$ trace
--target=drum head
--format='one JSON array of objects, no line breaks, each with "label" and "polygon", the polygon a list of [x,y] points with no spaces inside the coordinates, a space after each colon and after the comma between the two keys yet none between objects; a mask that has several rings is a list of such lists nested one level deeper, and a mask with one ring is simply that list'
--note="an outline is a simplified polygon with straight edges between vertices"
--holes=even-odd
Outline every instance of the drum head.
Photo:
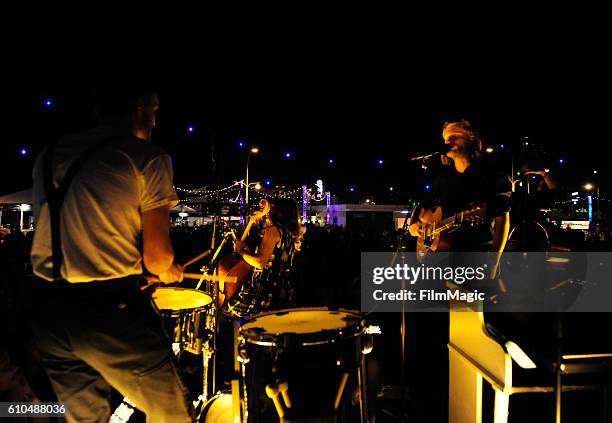
[{"label": "drum head", "polygon": [[249,341],[257,341],[268,340],[282,334],[291,334],[302,335],[308,338],[313,338],[319,333],[323,339],[325,334],[335,333],[334,334],[350,336],[360,333],[364,325],[363,317],[359,312],[348,310],[330,310],[326,308],[295,308],[257,315],[247,321],[241,328],[241,334]]},{"label": "drum head", "polygon": [[206,406],[202,417],[199,421],[202,423],[234,423],[233,409],[232,406],[233,402],[231,394],[224,393],[217,395],[210,400],[209,401]]},{"label": "drum head", "polygon": [[177,310],[200,309],[205,307],[212,303],[212,297],[203,292],[197,290],[184,288],[162,287],[156,289],[152,296],[154,302],[159,310]]}]

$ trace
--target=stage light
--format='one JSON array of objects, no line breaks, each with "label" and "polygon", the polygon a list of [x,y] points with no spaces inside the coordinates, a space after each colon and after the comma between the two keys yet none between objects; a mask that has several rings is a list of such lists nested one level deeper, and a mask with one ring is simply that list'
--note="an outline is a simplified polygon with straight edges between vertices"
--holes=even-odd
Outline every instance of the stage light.
[{"label": "stage light", "polygon": [[246,147],[246,143],[242,140],[238,140],[237,144],[238,148],[240,148],[241,149]]},{"label": "stage light", "polygon": [[270,180],[265,180],[265,184],[266,186],[270,186],[272,185],[272,181]]},{"label": "stage light", "polygon": [[189,214],[185,212],[180,212],[178,213],[179,217],[184,218],[189,216]]},{"label": "stage light", "polygon": [[384,164],[384,160],[380,159],[378,159],[377,162],[378,165],[381,166]]},{"label": "stage light", "polygon": [[365,201],[366,203],[370,203],[372,201],[370,199],[366,199]]},{"label": "stage light", "polygon": [[255,147],[251,148],[250,152],[254,154],[257,154],[259,152],[259,148],[258,147]]},{"label": "stage light", "polygon": [[486,150],[487,153],[492,153],[494,151],[493,147],[487,147]]},{"label": "stage light", "polygon": [[54,103],[53,99],[50,98],[46,98],[43,102],[44,106],[48,108],[52,107],[54,104]]},{"label": "stage light", "polygon": [[334,164],[334,160],[333,159],[329,159],[328,162],[329,165],[333,165]]},{"label": "stage light", "polygon": [[425,186],[425,190],[428,191],[430,191],[431,187],[431,186],[430,184],[426,184]]},{"label": "stage light", "polygon": [[195,131],[195,127],[190,125],[186,127],[186,132],[190,134],[194,133]]},{"label": "stage light", "polygon": [[593,174],[597,174],[599,172],[597,170],[593,170]]},{"label": "stage light", "polygon": [[29,155],[29,153],[30,153],[28,148],[27,148],[24,147],[19,150],[19,154],[23,157],[25,157]]},{"label": "stage light", "polygon": [[286,159],[291,159],[293,155],[291,152],[286,152],[285,151],[284,156]]},{"label": "stage light", "polygon": [[394,191],[394,187],[389,187],[389,191]]},{"label": "stage light", "polygon": [[355,188],[353,187],[349,187],[348,190],[350,192],[355,192]]},{"label": "stage light", "polygon": [[558,164],[563,164],[565,163],[565,159],[563,158],[559,158],[558,162],[560,163]]},{"label": "stage light", "polygon": [[260,190],[262,187],[260,183],[258,183],[254,186],[255,190]]},{"label": "stage light", "polygon": [[501,148],[503,149],[504,148],[504,144],[501,144],[500,147]]}]

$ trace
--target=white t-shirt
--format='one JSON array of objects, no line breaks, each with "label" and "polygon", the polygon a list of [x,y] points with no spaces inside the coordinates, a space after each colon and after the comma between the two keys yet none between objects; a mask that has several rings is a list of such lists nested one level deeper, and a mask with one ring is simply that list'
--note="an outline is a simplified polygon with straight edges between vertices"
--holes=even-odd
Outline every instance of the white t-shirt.
[{"label": "white t-shirt", "polygon": [[[61,210],[61,239],[63,255],[61,274],[68,282],[85,282],[118,278],[142,273],[141,235],[142,231],[141,213],[165,205],[174,206],[179,202],[172,181],[172,159],[160,148],[149,142],[126,136],[97,151],[78,172],[71,184]],[[34,188],[34,215],[37,223],[31,254],[31,259],[34,273],[43,279],[52,280],[52,254],[49,211],[45,198],[42,153],[37,159],[33,170]],[[111,128],[99,127],[86,132],[64,137],[55,148],[53,163],[54,184],[58,186],[71,163],[92,145],[119,133]]]}]

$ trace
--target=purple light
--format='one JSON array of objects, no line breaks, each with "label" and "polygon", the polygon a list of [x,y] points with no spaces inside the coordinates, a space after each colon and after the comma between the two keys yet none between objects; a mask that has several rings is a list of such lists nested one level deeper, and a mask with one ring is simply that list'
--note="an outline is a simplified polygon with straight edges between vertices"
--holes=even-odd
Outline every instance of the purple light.
[{"label": "purple light", "polygon": [[44,100],[44,106],[47,107],[52,107],[53,105],[53,100],[49,98],[48,98]]},{"label": "purple light", "polygon": [[431,187],[431,186],[430,184],[426,184],[425,186],[425,190],[428,191],[430,191]]},{"label": "purple light", "polygon": [[272,185],[272,181],[270,180],[265,180],[265,184],[266,186],[270,186]]},{"label": "purple light", "polygon": [[559,160],[559,164],[564,164],[565,162],[564,158],[560,158]]},{"label": "purple light", "polygon": [[244,141],[240,140],[239,140],[237,144],[238,146],[238,148],[242,148],[246,147],[246,143]]},{"label": "purple light", "polygon": [[29,150],[27,148],[23,148],[19,150],[19,153],[20,155],[25,157],[26,156],[29,154]]},{"label": "purple light", "polygon": [[377,160],[377,163],[380,167],[381,166],[385,163],[384,162],[382,159],[378,159],[380,160]]},{"label": "purple light", "polygon": [[536,178],[535,174],[534,176],[531,177],[532,180],[535,180]]},{"label": "purple light", "polygon": [[349,190],[349,192],[355,192],[355,188],[354,187],[350,187]]},{"label": "purple light", "polygon": [[333,165],[334,164],[334,160],[333,159],[329,159],[328,162],[329,165]]},{"label": "purple light", "polygon": [[192,126],[187,126],[186,131],[189,133],[193,133],[195,132],[195,128]]},{"label": "purple light", "polygon": [[292,157],[292,153],[290,152],[286,152],[285,154],[284,152],[284,157],[287,159],[291,159]]},{"label": "purple light", "polygon": [[504,148],[504,144],[502,144],[501,143],[500,148]]}]

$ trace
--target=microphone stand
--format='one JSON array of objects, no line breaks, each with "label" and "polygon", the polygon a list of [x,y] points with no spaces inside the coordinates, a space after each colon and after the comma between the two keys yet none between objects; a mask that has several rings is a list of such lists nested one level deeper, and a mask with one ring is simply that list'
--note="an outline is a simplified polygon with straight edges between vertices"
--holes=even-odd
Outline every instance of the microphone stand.
[{"label": "microphone stand", "polygon": [[[400,365],[401,377],[401,383],[400,387],[401,391],[400,410],[399,421],[402,422],[404,421],[406,407],[406,356],[406,314],[405,299],[402,299],[401,305],[400,322],[401,352],[401,361]],[[414,207],[411,214],[405,217],[401,232],[398,236],[396,248],[391,261],[391,267],[395,264],[400,254],[402,265],[405,264],[404,238],[408,232],[408,222],[412,220],[418,207]],[[429,154],[411,157],[411,161],[420,161],[422,170],[426,170],[430,166],[432,158],[439,155],[445,154],[441,152],[435,152]],[[405,280],[402,279],[400,289],[405,290]]]}]

